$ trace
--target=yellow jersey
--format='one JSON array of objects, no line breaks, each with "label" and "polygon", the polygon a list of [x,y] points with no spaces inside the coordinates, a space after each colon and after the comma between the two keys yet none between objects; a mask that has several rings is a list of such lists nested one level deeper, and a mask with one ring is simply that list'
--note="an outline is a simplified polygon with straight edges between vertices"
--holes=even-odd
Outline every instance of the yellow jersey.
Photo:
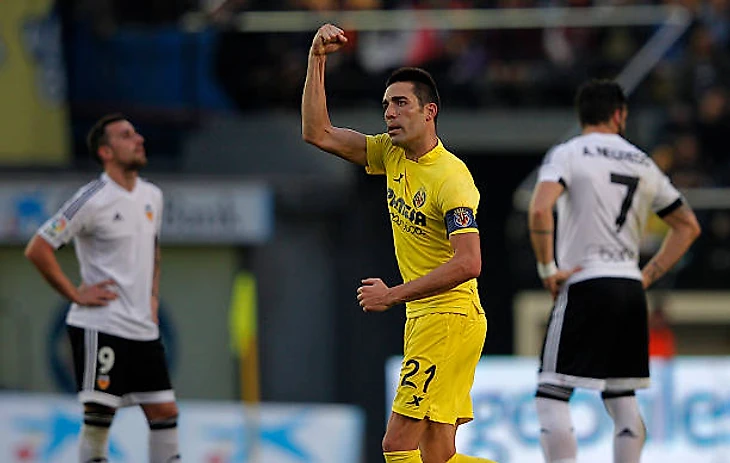
[{"label": "yellow jersey", "polygon": [[[404,282],[414,280],[427,274],[453,257],[454,253],[449,240],[450,234],[465,233],[478,233],[476,214],[480,196],[469,170],[463,162],[444,148],[440,140],[436,147],[415,161],[407,159],[403,149],[393,145],[388,134],[367,136],[367,173],[375,175],[386,175],[387,183],[386,198],[392,226],[396,259]],[[479,298],[476,279],[472,279],[452,289],[440,294],[406,303],[406,312],[408,319],[429,313],[455,313],[466,314],[473,306],[483,313]]]}]

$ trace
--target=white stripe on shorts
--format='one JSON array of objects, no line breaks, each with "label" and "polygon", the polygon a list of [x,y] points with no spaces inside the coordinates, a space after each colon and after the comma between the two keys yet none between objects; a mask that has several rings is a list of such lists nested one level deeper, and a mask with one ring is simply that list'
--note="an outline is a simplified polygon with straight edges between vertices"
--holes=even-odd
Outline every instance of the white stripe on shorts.
[{"label": "white stripe on shorts", "polygon": [[553,313],[546,337],[542,366],[543,371],[548,372],[556,372],[558,354],[560,339],[567,302],[568,287],[566,285],[560,292],[556,301]]},{"label": "white stripe on shorts", "polygon": [[82,391],[93,391],[96,374],[98,340],[98,333],[96,330],[84,329],[84,343],[85,349],[84,376],[82,386]]}]

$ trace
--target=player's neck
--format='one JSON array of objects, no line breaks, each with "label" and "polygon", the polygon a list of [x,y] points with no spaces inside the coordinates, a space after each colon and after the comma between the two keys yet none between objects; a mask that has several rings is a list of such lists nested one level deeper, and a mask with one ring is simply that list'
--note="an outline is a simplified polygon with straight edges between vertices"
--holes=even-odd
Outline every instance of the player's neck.
[{"label": "player's neck", "polygon": [[405,157],[410,160],[417,162],[419,158],[420,158],[434,149],[438,144],[438,138],[435,134],[431,136],[424,137],[413,144],[409,146],[404,148],[405,152]]},{"label": "player's neck", "polygon": [[121,187],[130,192],[134,190],[138,176],[138,171],[134,170],[124,170],[107,167],[105,170],[106,175]]},{"label": "player's neck", "polygon": [[583,126],[582,130],[582,134],[586,135],[594,133],[611,134],[617,135],[619,132],[616,127],[612,124],[607,124],[603,123],[605,124],[589,125]]}]

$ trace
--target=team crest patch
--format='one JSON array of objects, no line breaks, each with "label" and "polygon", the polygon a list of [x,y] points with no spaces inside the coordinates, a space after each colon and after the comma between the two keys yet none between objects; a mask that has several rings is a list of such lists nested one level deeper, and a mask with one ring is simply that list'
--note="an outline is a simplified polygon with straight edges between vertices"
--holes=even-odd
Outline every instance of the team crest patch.
[{"label": "team crest patch", "polygon": [[98,387],[102,390],[107,390],[110,385],[110,377],[107,375],[100,375],[97,379],[97,383]]},{"label": "team crest patch", "polygon": [[67,225],[67,220],[63,217],[58,217],[50,223],[46,230],[49,235],[54,237],[58,235],[64,231]]},{"label": "team crest patch", "polygon": [[447,232],[450,234],[456,230],[467,228],[478,228],[475,218],[473,210],[467,207],[458,207],[451,210],[446,213],[446,218]]},{"label": "team crest patch", "polygon": [[457,227],[463,228],[469,226],[472,220],[472,216],[470,210],[466,208],[456,208],[454,211],[454,222]]},{"label": "team crest patch", "polygon": [[145,214],[148,219],[148,220],[152,221],[154,217],[154,213],[152,208],[151,205],[147,204],[145,207]]},{"label": "team crest patch", "polygon": [[421,187],[416,193],[413,198],[413,204],[415,208],[419,208],[423,206],[425,204],[426,200],[426,192],[424,187]]}]

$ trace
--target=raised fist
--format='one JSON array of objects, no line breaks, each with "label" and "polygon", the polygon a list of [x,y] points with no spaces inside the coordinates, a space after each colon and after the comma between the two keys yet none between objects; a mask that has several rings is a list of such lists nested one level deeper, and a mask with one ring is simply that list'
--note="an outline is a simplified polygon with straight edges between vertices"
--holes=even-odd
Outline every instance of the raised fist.
[{"label": "raised fist", "polygon": [[346,44],[348,40],[344,34],[343,30],[331,24],[325,24],[319,28],[313,40],[311,49],[311,53],[315,55],[325,55],[336,51]]}]

